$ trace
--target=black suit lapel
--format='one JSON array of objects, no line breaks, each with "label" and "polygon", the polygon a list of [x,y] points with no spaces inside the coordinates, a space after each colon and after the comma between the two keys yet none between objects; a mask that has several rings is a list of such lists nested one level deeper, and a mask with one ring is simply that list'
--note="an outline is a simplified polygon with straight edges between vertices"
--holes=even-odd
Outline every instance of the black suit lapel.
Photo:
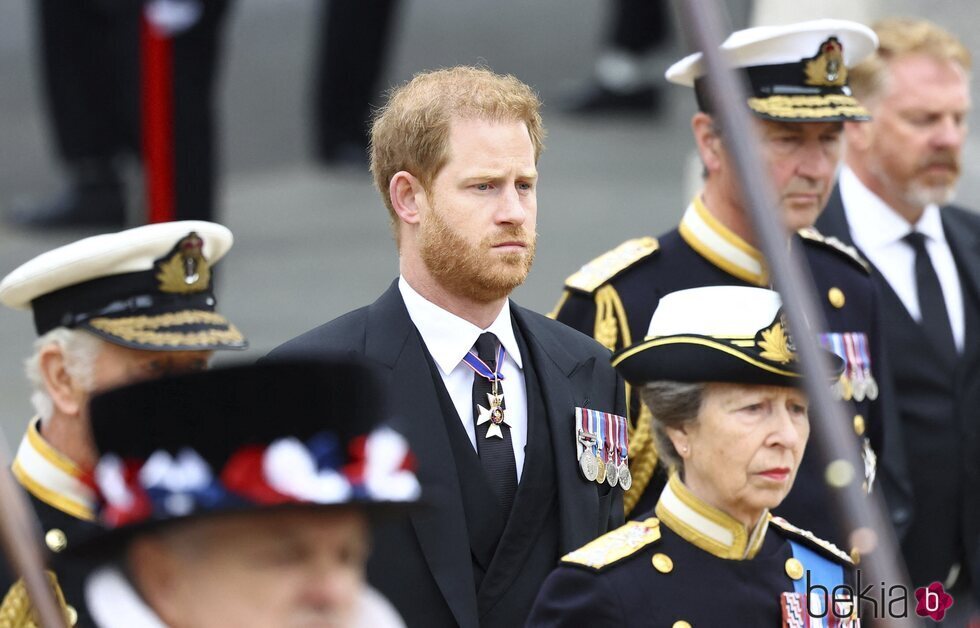
[{"label": "black suit lapel", "polygon": [[960,376],[976,377],[976,372],[970,372],[970,365],[975,364],[980,350],[980,329],[978,325],[980,311],[980,235],[973,224],[963,220],[958,214],[945,208],[942,212],[943,227],[957,266],[962,286],[966,333],[963,353],[960,360]]},{"label": "black suit lapel", "polygon": [[528,344],[529,358],[533,361],[541,388],[550,428],[558,492],[561,539],[560,552],[571,551],[594,539],[600,533],[599,508],[597,484],[586,481],[579,475],[574,428],[574,407],[588,407],[594,358],[580,362],[564,349],[560,340],[550,330],[521,308],[512,303],[515,320]]},{"label": "black suit lapel", "polygon": [[840,192],[839,186],[835,186],[832,191],[825,208],[818,218],[815,225],[822,234],[835,236],[847,245],[854,246],[844,210],[842,199]]},{"label": "black suit lapel", "polygon": [[403,433],[410,442],[418,462],[418,474],[426,507],[413,512],[411,518],[420,546],[435,580],[457,622],[462,626],[478,626],[476,599],[469,545],[458,477],[434,382],[428,369],[424,367],[427,360],[422,341],[410,319],[395,282],[368,310],[365,355],[389,369],[393,427]]},{"label": "black suit lapel", "polygon": [[958,215],[949,211],[943,211],[942,218],[945,233],[949,242],[958,266],[965,281],[964,290],[970,290],[975,298],[980,297],[980,236],[977,232],[975,226],[967,223]]}]

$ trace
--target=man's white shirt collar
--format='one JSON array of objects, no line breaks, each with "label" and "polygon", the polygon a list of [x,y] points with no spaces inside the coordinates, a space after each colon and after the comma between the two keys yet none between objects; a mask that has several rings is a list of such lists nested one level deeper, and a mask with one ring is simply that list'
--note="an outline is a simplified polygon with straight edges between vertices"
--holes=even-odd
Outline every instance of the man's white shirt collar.
[{"label": "man's white shirt collar", "polygon": [[861,182],[853,171],[845,167],[840,173],[839,185],[846,218],[854,243],[883,276],[914,320],[921,321],[921,312],[915,276],[915,254],[912,247],[902,239],[914,229],[926,237],[926,249],[941,285],[955,343],[958,350],[963,351],[965,340],[965,319],[962,290],[955,261],[943,227],[940,208],[934,204],[926,206],[920,219],[913,226]]},{"label": "man's white shirt collar", "polygon": [[862,183],[854,172],[845,166],[841,171],[839,178],[840,191],[844,204],[846,217],[852,233],[858,247],[865,251],[900,242],[913,229],[922,233],[930,240],[946,243],[946,239],[938,206],[934,204],[927,205],[917,223],[912,225],[904,218]]},{"label": "man's white shirt collar", "polygon": [[457,367],[482,333],[491,332],[497,337],[505,349],[508,357],[512,358],[518,367],[523,368],[522,359],[513,329],[509,298],[505,302],[503,308],[491,325],[485,330],[425,299],[403,277],[399,276],[398,287],[411,319],[421,335],[427,349],[443,374],[448,375]]}]

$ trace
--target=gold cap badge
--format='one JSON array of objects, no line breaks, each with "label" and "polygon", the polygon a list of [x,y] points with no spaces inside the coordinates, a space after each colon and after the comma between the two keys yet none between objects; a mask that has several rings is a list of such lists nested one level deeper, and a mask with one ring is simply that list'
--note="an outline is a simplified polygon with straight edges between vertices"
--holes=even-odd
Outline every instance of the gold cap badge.
[{"label": "gold cap badge", "polygon": [[757,342],[758,347],[762,350],[759,355],[765,359],[782,364],[786,364],[797,359],[795,348],[786,326],[784,316],[780,315],[770,327],[760,332],[761,337]]},{"label": "gold cap badge", "polygon": [[820,45],[817,55],[808,61],[804,66],[805,78],[805,84],[816,86],[844,86],[847,82],[847,70],[844,60],[842,45],[836,37],[830,37]]},{"label": "gold cap badge", "polygon": [[156,277],[159,282],[159,288],[162,292],[184,294],[205,291],[209,286],[211,277],[210,266],[203,253],[204,242],[195,232],[191,232],[179,241],[172,251],[168,255],[157,262],[158,272]]}]

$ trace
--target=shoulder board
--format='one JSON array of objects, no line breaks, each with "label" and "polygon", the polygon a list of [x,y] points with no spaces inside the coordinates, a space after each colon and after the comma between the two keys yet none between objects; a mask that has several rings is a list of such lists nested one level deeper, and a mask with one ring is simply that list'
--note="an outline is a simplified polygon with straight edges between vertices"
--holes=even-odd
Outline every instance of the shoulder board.
[{"label": "shoulder board", "polygon": [[658,239],[651,237],[642,237],[629,240],[594,259],[566,279],[565,284],[566,288],[591,293],[608,281],[637,262],[656,252],[659,248]]},{"label": "shoulder board", "polygon": [[791,537],[796,540],[833,560],[845,563],[849,565],[853,565],[853,560],[848,554],[830,542],[816,537],[812,532],[796,527],[780,517],[772,516],[770,523],[783,532],[785,536]]},{"label": "shoulder board", "polygon": [[870,273],[870,268],[867,262],[858,252],[855,247],[848,245],[844,243],[834,236],[826,236],[822,234],[814,227],[809,227],[798,230],[797,234],[806,241],[821,244],[830,249],[840,254],[851,262],[857,265],[860,269],[866,273]]},{"label": "shoulder board", "polygon": [[641,522],[632,521],[598,538],[561,558],[561,563],[580,565],[598,571],[616,563],[634,554],[640,550],[660,540],[660,521],[656,518],[649,518]]},{"label": "shoulder board", "polygon": [[[29,628],[36,626],[36,612],[29,596],[23,579],[18,579],[4,595],[0,608],[0,627]],[[45,571],[55,595],[55,600],[65,617],[68,626],[73,626],[77,621],[77,612],[67,604],[54,571]]]}]

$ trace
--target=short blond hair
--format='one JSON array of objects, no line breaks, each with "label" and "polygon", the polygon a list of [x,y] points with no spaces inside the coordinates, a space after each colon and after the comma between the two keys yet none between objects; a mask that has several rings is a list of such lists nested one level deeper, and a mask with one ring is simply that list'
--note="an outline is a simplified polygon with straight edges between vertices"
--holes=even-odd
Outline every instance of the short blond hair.
[{"label": "short blond hair", "polygon": [[391,91],[385,105],[375,115],[371,129],[370,168],[377,188],[389,210],[392,227],[397,235],[397,220],[389,195],[389,183],[398,171],[407,171],[419,179],[426,190],[449,159],[449,124],[453,119],[522,122],[526,124],[534,150],[535,163],[542,152],[545,133],[540,114],[541,103],[532,89],[512,75],[501,75],[481,67],[457,66],[417,74],[407,83]]},{"label": "short blond hair", "polygon": [[849,83],[855,97],[859,100],[872,99],[881,94],[888,77],[887,65],[891,61],[904,55],[924,55],[940,61],[950,61],[958,64],[968,73],[972,65],[971,55],[968,49],[956,36],[930,21],[918,18],[904,17],[882,19],[874,24],[873,28],[879,39],[878,49],[868,58],[849,71]]}]

